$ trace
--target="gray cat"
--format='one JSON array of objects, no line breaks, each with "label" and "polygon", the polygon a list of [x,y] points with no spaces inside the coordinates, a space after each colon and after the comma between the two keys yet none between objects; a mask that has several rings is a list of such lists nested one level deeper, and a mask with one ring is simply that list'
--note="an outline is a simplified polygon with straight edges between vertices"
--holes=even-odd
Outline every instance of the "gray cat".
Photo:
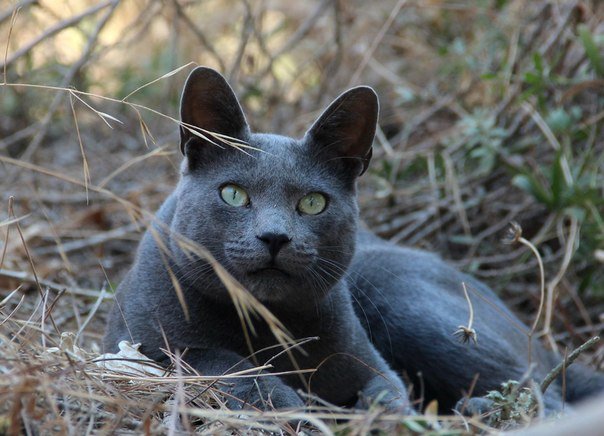
[{"label": "gray cat", "polygon": [[[325,401],[342,406],[365,406],[376,401],[393,411],[410,412],[406,390],[399,376],[406,373],[424,400],[437,399],[442,413],[452,409],[477,376],[472,395],[481,395],[509,379],[520,379],[527,370],[527,335],[513,326],[521,323],[485,285],[453,269],[431,254],[399,247],[382,240],[359,227],[355,183],[369,163],[378,114],[378,101],[374,90],[357,86],[338,97],[300,140],[276,135],[251,133],[235,94],[220,74],[202,66],[190,74],[182,95],[181,120],[198,134],[181,127],[182,177],[177,187],[159,210],[156,223],[146,232],[138,250],[135,263],[119,287],[104,343],[107,351],[116,350],[119,340],[142,342],[141,351],[163,365],[170,362],[161,349],[181,350],[184,360],[203,375],[222,375],[270,362],[278,374],[297,369],[317,369],[310,375],[273,375],[263,372],[259,377],[231,379],[224,389],[229,407],[301,407],[305,404],[297,390],[308,391]],[[274,347],[277,341],[265,321],[254,318],[254,332],[245,333],[229,293],[208,262],[182,248],[183,239],[204,246],[227,271],[278,318],[295,339],[318,337],[285,354]],[[567,373],[567,401],[573,401],[604,389],[604,376],[574,364]],[[468,308],[461,287],[462,281],[491,302],[473,298],[476,316],[474,325],[481,338],[477,345],[463,345],[452,334],[467,318]],[[537,343],[533,347],[534,375],[538,380],[557,362]],[[547,410],[559,410],[563,402],[560,387],[554,384],[544,396]],[[204,130],[230,137],[254,147],[237,150]]]}]

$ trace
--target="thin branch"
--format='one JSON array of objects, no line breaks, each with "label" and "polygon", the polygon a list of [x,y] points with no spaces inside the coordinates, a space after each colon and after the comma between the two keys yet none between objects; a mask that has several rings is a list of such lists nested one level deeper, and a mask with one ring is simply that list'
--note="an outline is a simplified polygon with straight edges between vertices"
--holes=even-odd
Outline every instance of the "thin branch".
[{"label": "thin branch", "polygon": [[[84,239],[80,239],[64,243],[61,246],[61,251],[65,253],[82,250],[83,249],[100,245],[106,242],[120,239],[138,230],[139,226],[135,223],[131,223],[105,232],[100,233]],[[44,247],[35,250],[35,254],[39,256],[53,254],[57,252],[57,247],[53,245],[54,246]]]},{"label": "thin branch", "polygon": [[225,64],[223,60],[219,55],[214,47],[210,41],[203,32],[191,19],[183,10],[182,6],[180,5],[178,1],[174,0],[173,4],[176,10],[178,16],[189,28],[193,32],[200,42],[205,48],[214,58],[217,62],[220,69],[223,71],[225,70]]},{"label": "thin branch", "polygon": [[[0,269],[0,277],[5,277],[10,278],[24,282],[32,283],[36,284],[36,277],[31,276],[24,272],[20,271],[15,271],[3,269]],[[89,289],[74,287],[68,287],[68,293],[81,296],[98,298],[100,291]],[[51,289],[60,292],[66,288],[66,286],[44,279],[39,279],[37,283],[43,286]],[[104,298],[113,299],[113,296],[108,295]]]},{"label": "thin branch", "polygon": [[585,351],[590,348],[600,340],[600,336],[594,336],[586,342],[569,354],[567,359],[565,359],[561,362],[549,372],[542,382],[540,386],[541,392],[544,393],[552,382],[558,375],[575,361],[581,353]]},{"label": "thin branch", "polygon": [[[63,88],[69,86],[76,75],[87,61],[93,50],[99,35],[101,31],[119,4],[119,0],[112,0],[102,4],[104,7],[111,4],[111,8],[101,18],[89,39],[87,44],[79,60],[73,64],[68,72],[64,77],[60,87]],[[22,160],[29,160],[35,151],[43,141],[50,127],[50,122],[54,114],[57,110],[62,100],[63,95],[59,93],[54,97],[44,118],[40,124],[40,128],[34,139],[30,142],[22,156]],[[15,172],[8,175],[9,180],[13,179]]]},{"label": "thin branch", "polygon": [[9,18],[11,18],[14,14],[16,9],[22,9],[27,7],[38,2],[38,0],[24,0],[11,7],[7,8],[5,11],[0,13],[0,24],[1,24]]},{"label": "thin branch", "polygon": [[40,43],[63,30],[76,24],[85,18],[111,5],[115,8],[116,4],[116,0],[109,0],[91,7],[79,14],[62,21],[50,27],[44,32],[14,53],[0,64],[0,68],[4,69],[6,67],[11,65],[16,60],[29,52]]},{"label": "thin branch", "polygon": [[362,73],[371,59],[376,49],[380,43],[403,7],[407,2],[407,0],[399,0],[391,12],[388,18],[381,28],[368,49],[365,53],[365,55],[349,82],[349,86],[355,85],[358,81]]},{"label": "thin branch", "polygon": [[308,16],[302,24],[298,27],[294,33],[272,57],[275,59],[287,52],[291,50],[303,40],[309,33],[317,23],[329,4],[332,3],[332,0],[322,0],[317,6],[313,13]]}]

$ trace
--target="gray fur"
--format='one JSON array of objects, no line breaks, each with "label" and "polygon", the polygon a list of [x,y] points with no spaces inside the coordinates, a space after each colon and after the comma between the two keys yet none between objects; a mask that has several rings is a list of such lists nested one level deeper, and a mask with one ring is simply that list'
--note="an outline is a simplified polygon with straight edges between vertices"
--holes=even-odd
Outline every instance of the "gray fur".
[{"label": "gray fur", "polygon": [[[355,310],[375,346],[395,370],[406,372],[413,382],[418,397],[423,387],[424,400],[438,399],[440,410],[449,411],[472,385],[474,377],[478,376],[472,395],[483,395],[508,379],[523,380],[528,376],[528,329],[488,287],[474,278],[456,270],[432,254],[423,251],[400,247],[382,240],[366,232],[361,232],[348,277],[348,281],[356,303]],[[573,402],[604,390],[604,376],[579,364],[575,364],[567,370],[567,401]],[[552,353],[546,351],[538,341],[533,340],[532,361],[536,366],[529,375],[539,383],[559,361]],[[466,325],[468,320],[468,306],[463,293],[461,282],[466,282],[475,313],[473,328],[477,331],[477,344],[463,344],[452,334],[459,325]],[[561,385],[557,383],[550,386],[543,401],[549,411],[561,410],[562,404]]]},{"label": "gray fur", "polygon": [[[304,405],[296,390],[305,389],[333,404],[365,406],[378,398],[390,410],[407,410],[407,391],[396,372],[414,377],[421,371],[427,399],[438,398],[442,411],[452,408],[475,376],[480,373],[474,394],[483,394],[509,378],[520,378],[526,370],[526,335],[514,329],[501,313],[522,324],[485,285],[455,270],[428,253],[397,247],[357,228],[356,180],[369,162],[378,109],[376,94],[368,87],[354,88],[338,98],[300,140],[275,135],[251,133],[232,90],[218,73],[203,67],[192,72],[183,91],[181,117],[188,125],[236,138],[259,150],[241,151],[213,139],[214,145],[181,127],[181,149],[185,154],[180,183],[158,212],[156,223],[143,236],[134,265],[120,285],[104,343],[109,352],[123,339],[142,343],[142,352],[159,362],[169,363],[161,348],[179,349],[194,368],[205,375],[220,375],[265,363],[276,354],[275,349],[260,351],[277,343],[264,321],[255,320],[256,335],[251,337],[253,351],[246,344],[240,321],[228,293],[208,263],[181,250],[178,234],[208,249],[227,271],[275,314],[295,338],[318,337],[292,353],[300,368],[319,368],[312,376],[270,376],[233,380],[228,401],[233,408],[251,404],[281,408]],[[474,297],[479,346],[462,345],[451,334],[467,318],[467,306],[461,290],[462,280],[493,302],[497,309]],[[297,211],[297,201],[310,192],[321,192],[329,198],[326,209],[318,215],[304,215]],[[225,183],[234,183],[246,189],[251,202],[248,207],[230,207],[218,195]],[[540,376],[554,364],[551,355],[535,344],[536,375]],[[289,356],[284,353],[270,362],[276,372],[295,370]],[[546,397],[547,407],[555,411],[561,404],[560,388],[552,386]],[[186,318],[168,271],[172,271],[182,288],[190,318]],[[592,382],[604,390],[604,376],[586,371],[581,380],[592,377]],[[263,235],[279,238],[278,249],[271,247]],[[575,389],[572,396],[580,399],[583,389]]]}]

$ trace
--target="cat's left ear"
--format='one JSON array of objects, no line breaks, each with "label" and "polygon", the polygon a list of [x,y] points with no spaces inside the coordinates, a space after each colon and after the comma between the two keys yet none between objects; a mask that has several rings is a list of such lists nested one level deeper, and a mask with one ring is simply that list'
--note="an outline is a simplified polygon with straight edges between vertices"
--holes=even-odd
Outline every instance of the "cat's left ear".
[{"label": "cat's left ear", "polygon": [[378,97],[372,88],[363,86],[350,89],[334,100],[307,132],[304,138],[305,143],[312,147],[320,147],[320,155],[328,159],[337,159],[350,168],[356,178],[366,171],[372,154],[372,145],[375,134],[379,110]]}]

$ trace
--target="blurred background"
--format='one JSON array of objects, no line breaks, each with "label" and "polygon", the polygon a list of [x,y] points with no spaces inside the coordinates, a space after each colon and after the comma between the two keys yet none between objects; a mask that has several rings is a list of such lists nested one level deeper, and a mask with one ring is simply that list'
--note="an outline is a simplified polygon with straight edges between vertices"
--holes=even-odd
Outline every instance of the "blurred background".
[{"label": "blurred background", "polygon": [[[364,84],[374,87],[381,98],[381,113],[372,166],[360,183],[362,220],[378,234],[395,242],[431,250],[491,285],[529,323],[539,307],[540,278],[537,260],[525,246],[501,243],[511,220],[517,222],[543,255],[546,289],[555,292],[550,318],[539,325],[552,325],[553,341],[562,346],[577,344],[602,331],[604,306],[604,5],[603,1],[492,0],[469,1],[419,0],[350,1],[206,0],[62,0],[0,1],[0,178],[0,235],[2,250],[0,300],[16,288],[25,299],[13,298],[2,310],[4,315],[15,309],[26,318],[39,309],[41,300],[53,302],[54,326],[48,337],[69,330],[78,332],[77,341],[94,351],[98,346],[112,291],[131,263],[148,216],[141,211],[154,212],[178,181],[178,108],[181,86],[194,65],[207,65],[223,72],[239,95],[253,130],[300,136],[325,106],[349,86]],[[602,366],[604,346],[583,359]],[[9,213],[9,196],[15,197]]]}]

